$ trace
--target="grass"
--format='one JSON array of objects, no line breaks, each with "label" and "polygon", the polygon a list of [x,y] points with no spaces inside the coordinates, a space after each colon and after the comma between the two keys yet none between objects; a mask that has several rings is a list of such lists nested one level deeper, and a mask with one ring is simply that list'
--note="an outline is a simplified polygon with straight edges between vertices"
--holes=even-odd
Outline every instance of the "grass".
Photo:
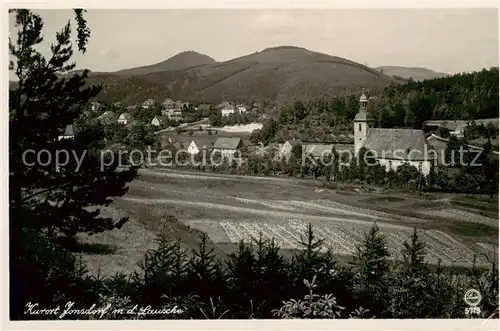
[{"label": "grass", "polygon": [[449,228],[453,233],[464,236],[475,237],[498,236],[498,231],[499,231],[498,227],[495,227],[484,224],[478,223],[458,221],[453,221],[449,224]]}]

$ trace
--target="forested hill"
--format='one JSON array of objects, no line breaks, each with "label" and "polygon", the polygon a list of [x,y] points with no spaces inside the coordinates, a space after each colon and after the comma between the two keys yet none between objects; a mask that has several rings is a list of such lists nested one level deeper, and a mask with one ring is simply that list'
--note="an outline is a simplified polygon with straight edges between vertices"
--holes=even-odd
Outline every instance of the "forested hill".
[{"label": "forested hill", "polygon": [[[421,128],[424,121],[432,119],[466,119],[494,118],[499,116],[498,84],[499,76],[498,67],[487,70],[457,75],[418,82],[411,82],[401,85],[391,85],[385,88],[381,94],[371,94],[368,109],[373,115],[376,127],[391,128],[397,127],[406,128]],[[260,130],[254,133],[254,140],[268,141],[285,140],[292,138],[297,138],[305,140],[337,141],[339,132],[352,132],[352,122],[359,108],[358,101],[360,94],[344,97],[326,98],[320,98],[304,103],[297,101],[293,104],[288,104],[281,107],[278,117],[273,119]]]},{"label": "forested hill", "polygon": [[499,116],[499,71],[497,67],[476,72],[457,74],[452,76],[433,79],[420,82],[409,82],[405,84],[388,86],[379,97],[369,104],[369,108],[372,112],[376,120],[376,124],[381,127],[395,127],[393,126],[420,128],[423,122],[430,119],[437,119],[452,120],[459,119],[463,120],[487,118],[494,118]]}]

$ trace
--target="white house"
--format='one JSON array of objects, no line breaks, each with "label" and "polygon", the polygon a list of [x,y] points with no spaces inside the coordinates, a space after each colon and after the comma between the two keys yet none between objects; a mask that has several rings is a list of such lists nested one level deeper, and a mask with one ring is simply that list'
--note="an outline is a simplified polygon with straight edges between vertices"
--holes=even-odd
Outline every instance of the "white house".
[{"label": "white house", "polygon": [[195,155],[204,150],[208,152],[212,150],[215,143],[215,139],[205,139],[199,138],[201,139],[196,139],[192,140],[190,144],[188,145],[187,152],[192,155]]},{"label": "white house", "polygon": [[225,117],[235,113],[235,107],[231,105],[227,106],[225,106],[225,107],[221,109],[221,113],[222,117]]},{"label": "white house", "polygon": [[59,136],[58,135],[58,140],[67,139],[72,139],[74,138],[74,134],[73,127],[72,125],[67,125],[63,134]]},{"label": "white house", "polygon": [[127,125],[131,120],[132,118],[130,114],[128,113],[122,113],[118,118],[117,122],[121,124]]},{"label": "white house", "polygon": [[158,127],[165,123],[167,118],[166,116],[155,116],[151,122],[152,125]]},{"label": "white house", "polygon": [[360,157],[359,152],[362,147],[372,151],[379,164],[385,167],[387,172],[391,169],[396,170],[398,166],[407,163],[414,166],[421,172],[426,175],[433,169],[435,152],[427,140],[422,130],[406,129],[392,129],[372,128],[373,118],[366,108],[368,100],[364,94],[360,97],[360,109],[354,120],[354,150],[356,157]]},{"label": "white house", "polygon": [[225,156],[229,156],[234,155],[236,151],[243,147],[243,143],[241,139],[242,138],[218,138],[215,142],[213,146],[213,150],[214,152],[218,152]]}]

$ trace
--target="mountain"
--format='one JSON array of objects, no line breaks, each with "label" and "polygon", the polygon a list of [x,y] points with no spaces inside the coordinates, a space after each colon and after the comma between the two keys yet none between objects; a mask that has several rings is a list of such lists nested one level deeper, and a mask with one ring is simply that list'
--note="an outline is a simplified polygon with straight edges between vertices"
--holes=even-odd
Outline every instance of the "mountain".
[{"label": "mountain", "polygon": [[197,66],[215,63],[216,61],[212,58],[206,55],[202,54],[192,51],[185,51],[171,57],[164,61],[155,64],[127,69],[120,70],[112,73],[118,75],[123,75],[127,76],[136,75],[142,75],[154,72],[163,71],[170,71],[184,69]]},{"label": "mountain", "polygon": [[163,65],[173,58],[159,64],[111,73],[93,73],[87,81],[92,84],[103,84],[103,90],[99,96],[100,100],[109,102],[118,101],[127,104],[135,104],[150,98],[160,100],[167,97],[189,101],[219,102],[223,100],[242,101],[256,100],[289,101],[295,99],[309,99],[321,96],[333,96],[354,92],[360,92],[363,87],[369,90],[382,90],[386,85],[403,82],[374,69],[346,59],[315,52],[302,48],[291,46],[280,46],[271,48],[224,62],[213,62],[171,71],[167,68],[176,67]]},{"label": "mountain", "polygon": [[381,66],[374,69],[382,70],[384,74],[392,76],[400,77],[404,79],[409,79],[411,76],[415,81],[419,81],[449,76],[449,74],[445,73],[437,72],[430,69],[418,67],[391,66]]}]

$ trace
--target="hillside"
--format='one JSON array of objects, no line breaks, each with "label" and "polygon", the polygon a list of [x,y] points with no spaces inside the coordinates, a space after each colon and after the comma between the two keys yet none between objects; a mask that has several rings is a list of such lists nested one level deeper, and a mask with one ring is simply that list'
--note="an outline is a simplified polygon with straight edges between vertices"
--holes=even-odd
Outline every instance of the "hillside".
[{"label": "hillside", "polygon": [[[228,61],[211,63],[190,68],[171,71],[162,70],[145,74],[123,75],[114,73],[90,75],[89,83],[103,84],[104,89],[98,99],[105,101],[121,101],[127,103],[141,102],[148,98],[162,99],[167,96],[177,99],[192,101],[220,102],[225,99],[234,101],[263,100],[289,101],[295,99],[311,99],[322,95],[327,96],[341,95],[351,92],[358,92],[363,88],[380,91],[387,85],[401,81],[383,74],[376,70],[346,59],[310,51],[302,48],[287,46],[270,48],[262,51]],[[139,72],[143,67],[132,69],[128,72]]]},{"label": "hillside", "polygon": [[406,79],[412,78],[416,81],[420,81],[428,79],[432,79],[437,78],[449,76],[449,74],[434,71],[426,68],[416,67],[391,66],[390,66],[382,66],[374,68],[380,71],[381,69],[385,75],[394,76],[400,77]]},{"label": "hillside", "polygon": [[142,75],[154,72],[163,71],[171,71],[189,68],[198,66],[203,65],[215,63],[216,61],[212,58],[206,55],[202,54],[192,51],[187,51],[179,53],[173,56],[164,61],[155,64],[116,71],[112,74],[129,76],[132,75]]}]

